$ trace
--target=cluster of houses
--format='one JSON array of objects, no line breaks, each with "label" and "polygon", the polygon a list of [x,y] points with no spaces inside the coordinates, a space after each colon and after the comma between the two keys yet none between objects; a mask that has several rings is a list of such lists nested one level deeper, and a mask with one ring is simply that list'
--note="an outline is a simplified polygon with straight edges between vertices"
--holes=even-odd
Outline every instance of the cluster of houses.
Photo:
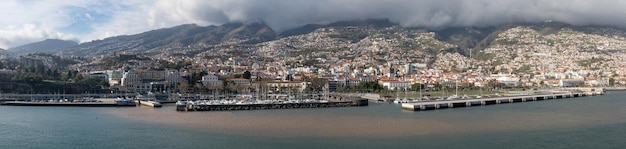
[{"label": "cluster of houses", "polygon": [[407,75],[397,76],[387,75],[381,76],[368,74],[350,73],[332,73],[321,75],[303,74],[299,74],[292,78],[268,77],[273,79],[267,79],[260,81],[258,73],[254,73],[251,79],[237,78],[215,74],[204,75],[200,80],[192,81],[190,73],[186,71],[174,70],[108,70],[104,71],[93,71],[88,73],[86,77],[99,77],[109,82],[111,92],[130,93],[138,93],[159,92],[168,93],[181,92],[181,83],[192,87],[203,87],[209,90],[222,90],[228,88],[243,88],[247,89],[254,88],[287,88],[299,91],[303,91],[312,86],[312,82],[307,82],[303,76],[313,77],[325,80],[324,88],[330,92],[339,91],[355,87],[361,83],[366,82],[375,82],[383,88],[389,90],[409,90],[415,84],[421,84],[422,89],[431,89],[435,87],[444,87],[451,88],[460,86],[465,87],[479,87],[483,88],[494,87],[504,88],[505,87],[534,87],[538,85],[545,87],[567,87],[590,86],[609,86],[609,80],[603,79],[598,79],[592,76],[582,77],[578,76],[556,77],[548,75],[524,76],[520,76],[508,74],[492,74],[487,76],[478,74],[456,73],[437,71],[425,71],[415,75]]}]

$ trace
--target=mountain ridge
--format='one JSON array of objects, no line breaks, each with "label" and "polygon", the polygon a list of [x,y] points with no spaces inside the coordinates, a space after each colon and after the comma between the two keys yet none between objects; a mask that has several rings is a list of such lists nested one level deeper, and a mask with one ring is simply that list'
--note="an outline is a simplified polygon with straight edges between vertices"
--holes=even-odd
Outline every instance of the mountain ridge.
[{"label": "mountain ridge", "polygon": [[[455,45],[455,47],[446,51],[459,53],[463,55],[478,54],[483,50],[489,48],[500,33],[519,26],[526,26],[539,32],[542,36],[552,34],[564,29],[578,30],[585,34],[592,34],[625,37],[624,30],[612,27],[586,26],[579,27],[557,22],[525,23],[486,27],[453,27],[435,30],[416,27],[403,27],[386,19],[369,19],[365,20],[341,21],[328,24],[309,24],[302,27],[284,31],[279,33],[274,31],[266,25],[261,23],[246,24],[242,23],[230,23],[217,26],[200,26],[193,24],[186,24],[173,27],[153,30],[137,34],[111,37],[100,40],[96,40],[61,50],[57,54],[89,57],[110,55],[116,52],[140,53],[150,55],[162,55],[166,53],[180,53],[194,55],[219,49],[227,49],[231,51],[258,52],[250,51],[249,48],[256,49],[263,43],[296,36],[310,36],[319,30],[330,29],[337,32],[329,35],[329,40],[349,40],[352,44],[376,34],[407,34],[407,39],[420,33],[432,32],[435,41]],[[408,46],[425,45],[414,43],[418,40],[403,41]],[[239,47],[248,49],[236,49]],[[431,51],[435,52],[440,50]]]},{"label": "mountain ridge", "polygon": [[263,24],[254,24],[230,23],[219,26],[208,26],[204,27],[193,24],[186,24],[173,27],[154,30],[132,35],[127,35],[117,36],[95,41],[83,43],[76,47],[69,48],[59,52],[59,54],[97,56],[109,55],[115,52],[131,52],[135,53],[154,52],[155,50],[172,48],[175,49],[187,48],[192,46],[209,47],[205,45],[214,45],[226,42],[234,42],[239,41],[242,43],[246,42],[253,43],[261,42],[273,39],[278,35],[270,28]]},{"label": "mountain ridge", "polygon": [[10,48],[6,50],[16,54],[21,55],[32,53],[36,53],[40,52],[45,53],[54,53],[60,50],[79,45],[78,43],[74,41],[55,39],[47,39],[45,40],[28,44],[11,48]]}]

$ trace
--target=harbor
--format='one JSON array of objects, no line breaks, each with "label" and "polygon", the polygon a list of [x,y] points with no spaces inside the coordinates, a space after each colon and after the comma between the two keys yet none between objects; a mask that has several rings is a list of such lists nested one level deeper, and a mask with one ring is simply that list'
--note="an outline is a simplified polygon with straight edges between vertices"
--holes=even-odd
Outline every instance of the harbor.
[{"label": "harbor", "polygon": [[[414,112],[399,109],[399,105],[372,102],[366,107],[238,111],[190,112],[174,111],[174,104],[164,104],[163,108],[138,107],[134,108],[97,107],[32,107],[0,106],[0,113],[3,118],[3,128],[7,131],[2,148],[89,148],[96,144],[104,142],[120,142],[118,143],[106,143],[96,148],[201,148],[209,146],[216,148],[287,148],[295,146],[308,149],[336,146],[340,148],[409,148],[417,146],[435,148],[448,144],[454,148],[547,148],[590,148],[594,147],[615,148],[626,145],[621,138],[625,138],[626,115],[620,113],[626,103],[623,99],[626,92],[613,92],[607,91],[604,95],[500,105]],[[258,147],[260,142],[268,142],[262,147]],[[556,144],[554,140],[565,141]],[[58,141],[60,140],[81,140],[77,141]],[[459,142],[450,145],[450,141]],[[40,139],[33,139],[34,135]]]},{"label": "harbor", "polygon": [[[178,100],[175,103],[175,111],[224,111],[247,110],[280,109],[317,108],[340,107],[350,107],[369,106],[368,100],[380,101],[381,97],[377,94],[331,94],[333,95],[315,96],[309,96],[282,98],[255,98],[255,96],[234,96],[230,98],[218,99],[200,99]],[[560,90],[538,91],[514,92],[506,93],[502,95],[498,94],[492,95],[475,95],[459,97],[455,95],[445,98],[430,99],[428,98],[419,98],[411,100],[409,98],[399,99],[392,102],[401,104],[401,108],[405,110],[416,111],[420,111],[451,108],[479,106],[499,104],[558,99],[600,95],[606,91],[602,88],[569,88]],[[154,97],[138,95],[134,97],[120,98],[111,98],[112,95],[55,95],[38,94],[32,95],[5,95],[2,98],[3,100],[0,105],[15,106],[68,106],[101,107],[144,106],[157,108],[162,107],[162,103]],[[94,97],[105,97],[103,98],[92,98]],[[388,99],[384,101],[391,102]],[[167,104],[173,102],[164,102]]]}]

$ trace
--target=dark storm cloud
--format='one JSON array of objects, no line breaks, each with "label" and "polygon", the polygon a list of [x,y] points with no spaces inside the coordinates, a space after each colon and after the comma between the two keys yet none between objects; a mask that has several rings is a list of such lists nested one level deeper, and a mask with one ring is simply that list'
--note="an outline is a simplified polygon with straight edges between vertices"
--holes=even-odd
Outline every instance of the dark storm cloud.
[{"label": "dark storm cloud", "polygon": [[453,26],[485,26],[523,22],[539,22],[549,20],[579,25],[606,25],[625,26],[626,20],[621,18],[626,12],[622,7],[626,5],[626,1],[610,0],[598,0],[594,1],[588,0],[230,0],[226,1],[200,1],[195,5],[192,13],[196,14],[196,19],[214,23],[239,22],[265,22],[277,31],[312,23],[321,24],[345,20],[374,19],[386,18],[405,26],[416,26],[434,28]]}]

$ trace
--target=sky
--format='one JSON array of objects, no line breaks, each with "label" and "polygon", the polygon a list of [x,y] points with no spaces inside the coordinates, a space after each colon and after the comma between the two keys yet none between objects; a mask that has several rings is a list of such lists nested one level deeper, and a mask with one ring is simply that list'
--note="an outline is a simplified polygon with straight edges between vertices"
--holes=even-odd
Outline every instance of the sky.
[{"label": "sky", "polygon": [[87,42],[114,36],[134,34],[156,29],[192,23],[203,26],[237,22],[246,23],[263,22],[278,32],[308,24],[323,24],[347,20],[380,19],[388,19],[403,26],[414,27],[440,28],[454,26],[492,26],[510,23],[521,23],[555,21],[578,25],[608,25],[626,28],[626,20],[622,17],[626,15],[626,1],[622,0],[4,0],[0,6],[0,48],[4,49],[47,39],[60,39]]}]

